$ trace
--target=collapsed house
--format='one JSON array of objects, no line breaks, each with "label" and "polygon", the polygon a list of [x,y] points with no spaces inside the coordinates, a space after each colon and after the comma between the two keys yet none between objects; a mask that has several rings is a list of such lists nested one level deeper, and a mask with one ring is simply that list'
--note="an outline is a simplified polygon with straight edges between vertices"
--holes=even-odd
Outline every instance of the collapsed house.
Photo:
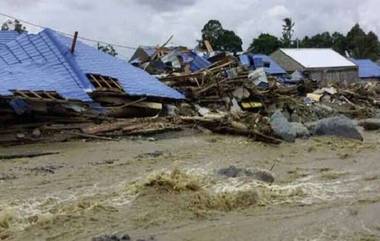
[{"label": "collapsed house", "polygon": [[[221,134],[241,135],[272,144],[279,144],[283,138],[272,121],[278,110],[283,112],[290,122],[294,122],[305,131],[298,137],[305,137],[309,135],[304,124],[340,113],[355,118],[367,118],[375,115],[380,103],[380,85],[373,83],[340,87],[323,88],[309,78],[319,80],[319,84],[328,80],[349,81],[359,74],[355,64],[331,50],[280,50],[288,53],[277,54],[280,58],[258,55],[246,53],[236,56],[227,52],[213,52],[210,46],[207,52],[193,50],[183,47],[140,47],[133,56],[129,63],[111,56],[80,42],[61,35],[48,28],[37,34],[20,34],[12,32],[0,32],[0,128],[0,144],[62,141],[80,137],[93,139],[110,140],[131,135],[150,135],[163,132],[197,127]],[[303,81],[288,83],[289,73],[293,70],[292,80],[298,74]]]},{"label": "collapsed house", "polygon": [[189,74],[208,67],[211,63],[205,58],[199,55],[192,50],[185,47],[160,47],[140,46],[135,52],[129,61],[132,64],[141,68],[145,70],[151,74],[156,75],[173,72],[181,72]]},{"label": "collapsed house", "polygon": [[144,110],[155,112],[162,109],[162,103],[177,101],[185,98],[182,94],[162,83],[141,69],[137,68],[122,60],[115,58],[79,41],[73,43],[73,39],[61,35],[50,29],[46,29],[37,34],[17,34],[5,31],[0,32],[0,110],[2,120],[12,118],[15,114],[20,115],[33,113],[47,115],[64,114],[69,111],[71,115],[86,112],[91,113],[95,112],[113,116],[145,115]]},{"label": "collapsed house", "polygon": [[376,63],[369,59],[352,59],[353,62],[358,66],[359,70],[359,78],[364,81],[379,81],[380,79],[380,66]]},{"label": "collapsed house", "polygon": [[304,49],[280,49],[270,55],[279,65],[289,73],[292,73],[296,71],[300,72],[307,78],[324,83],[331,81],[347,84],[352,83],[358,80],[358,69],[357,65],[331,49]]}]

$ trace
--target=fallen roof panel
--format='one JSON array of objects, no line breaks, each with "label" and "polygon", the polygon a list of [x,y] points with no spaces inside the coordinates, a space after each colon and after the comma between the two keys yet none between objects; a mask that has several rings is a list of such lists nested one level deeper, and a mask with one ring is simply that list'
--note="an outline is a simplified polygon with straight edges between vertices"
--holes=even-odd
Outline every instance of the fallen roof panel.
[{"label": "fallen roof panel", "polygon": [[52,65],[43,67],[33,64],[20,64],[8,68],[7,72],[1,72],[0,77],[1,81],[0,86],[0,95],[7,96],[13,95],[12,90],[27,91],[52,91],[56,92],[66,99],[79,100],[89,102],[91,100],[87,94],[80,88],[70,81],[65,81],[64,76],[55,70],[61,68],[61,66],[56,66]]},{"label": "fallen roof panel", "polygon": [[270,64],[270,66],[265,68],[265,71],[269,74],[275,75],[280,74],[286,74],[287,72],[281,67],[271,58],[269,56],[260,54],[255,54],[257,55],[253,55],[253,58],[260,58],[265,62],[269,62]]},{"label": "fallen roof panel", "polygon": [[37,34],[22,34],[15,39],[3,45],[0,45],[0,93],[4,95],[10,95],[12,90],[55,91],[60,94],[65,98],[86,101],[92,101],[87,93],[91,92],[95,89],[85,74],[92,73],[117,78],[127,94],[135,96],[144,96],[177,99],[184,99],[184,96],[175,90],[167,86],[144,71],[135,67],[124,61],[111,56],[78,41],[74,54],[70,52],[72,39],[62,36],[50,29],[46,29]]},{"label": "fallen roof panel", "polygon": [[55,91],[67,99],[74,99],[84,101],[92,101],[86,92],[86,88],[91,85],[88,83],[83,83],[77,76],[50,36],[47,30],[45,30],[37,34],[24,34],[0,48],[0,74],[1,78],[0,88],[3,95],[9,95],[11,90]]},{"label": "fallen roof panel", "polygon": [[[66,53],[67,57],[71,58],[77,64],[79,68],[84,74],[91,73],[103,75],[115,78],[119,81],[128,95],[135,96],[146,96],[175,99],[182,99],[186,98],[182,94],[162,83],[157,79],[150,75],[146,72],[134,66],[123,60],[111,56],[85,44],[78,41],[74,55],[70,53]],[[62,44],[62,48],[68,52],[71,45],[71,39],[57,34],[58,33],[53,33],[57,40]]]},{"label": "fallen roof panel", "polygon": [[14,31],[0,31],[0,45],[3,45],[17,38],[20,34],[18,32]]}]

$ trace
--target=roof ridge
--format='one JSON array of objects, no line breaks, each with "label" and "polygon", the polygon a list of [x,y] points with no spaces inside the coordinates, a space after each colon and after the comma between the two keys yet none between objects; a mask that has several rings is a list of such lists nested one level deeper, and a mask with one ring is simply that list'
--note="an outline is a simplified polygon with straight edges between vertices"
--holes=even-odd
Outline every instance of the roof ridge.
[{"label": "roof ridge", "polygon": [[70,53],[69,49],[67,49],[55,35],[59,34],[53,30],[47,28],[42,31],[43,33],[44,31],[49,38],[54,44],[55,45],[62,56],[67,62],[71,68],[72,70],[76,75],[80,82],[81,83],[77,83],[82,87],[85,92],[90,92],[93,88],[87,78],[83,73],[79,66],[76,62],[75,58],[73,58],[72,53]]}]

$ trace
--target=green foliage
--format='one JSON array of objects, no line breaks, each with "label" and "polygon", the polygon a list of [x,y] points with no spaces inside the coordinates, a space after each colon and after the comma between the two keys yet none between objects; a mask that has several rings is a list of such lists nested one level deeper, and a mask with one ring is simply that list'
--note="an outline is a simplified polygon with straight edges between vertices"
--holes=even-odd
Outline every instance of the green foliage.
[{"label": "green foliage", "polygon": [[115,57],[116,56],[118,55],[117,51],[115,49],[112,45],[109,44],[105,45],[101,45],[99,42],[97,45],[97,49],[103,52]]},{"label": "green foliage", "polygon": [[341,33],[337,32],[332,33],[326,32],[317,34],[311,37],[305,36],[300,43],[300,47],[305,48],[332,48],[336,51],[345,56],[346,51],[354,58],[368,58],[374,60],[378,60],[380,57],[380,43],[376,34],[372,32],[366,33],[361,28],[359,24],[356,24],[345,36]]},{"label": "green foliage", "polygon": [[282,32],[282,39],[281,39],[283,47],[288,48],[292,46],[292,36],[293,38],[295,24],[291,18],[286,18],[282,20],[284,21],[284,23],[282,27],[283,31]]},{"label": "green foliage", "polygon": [[8,20],[4,23],[3,23],[1,27],[1,31],[17,31],[19,33],[27,33],[26,27],[18,20],[17,19],[15,20]]},{"label": "green foliage", "polygon": [[345,55],[347,51],[352,58],[368,58],[377,61],[380,57],[380,43],[377,35],[371,31],[367,33],[357,24],[348,32],[346,36],[339,32],[335,32],[331,34],[328,32],[319,33],[313,36],[306,36],[301,40],[298,39],[294,41],[293,38],[294,28],[295,24],[291,18],[285,18],[284,20],[282,37],[280,41],[276,36],[265,33],[261,34],[256,38],[254,38],[248,50],[249,51],[255,53],[270,54],[281,47],[286,48],[293,48],[297,47],[304,48],[331,48],[343,55]]},{"label": "green foliage", "polygon": [[346,37],[348,52],[355,58],[369,58],[373,60],[379,59],[380,55],[380,46],[378,38],[376,34],[372,32],[370,32],[367,34],[362,30],[359,24],[356,24],[348,33]]},{"label": "green foliage", "polygon": [[347,50],[347,42],[346,38],[343,34],[336,32],[335,32],[331,35],[332,37],[332,48],[339,53],[343,55],[345,55],[345,51]]},{"label": "green foliage", "polygon": [[323,32],[325,33],[318,34],[310,38],[306,36],[302,41],[301,44],[302,47],[309,48],[329,48],[333,45],[333,41],[331,36],[329,32]]},{"label": "green foliage", "polygon": [[249,48],[249,52],[255,53],[268,55],[272,53],[281,47],[281,41],[276,37],[267,33],[261,33],[258,38],[253,39],[253,40]]},{"label": "green foliage", "polygon": [[217,20],[211,20],[202,28],[202,40],[198,41],[201,48],[205,48],[204,43],[205,40],[208,40],[212,46],[214,50],[226,51],[233,52],[237,52],[242,51],[242,41],[240,37],[236,35],[234,31],[228,30],[223,29],[222,24]]}]

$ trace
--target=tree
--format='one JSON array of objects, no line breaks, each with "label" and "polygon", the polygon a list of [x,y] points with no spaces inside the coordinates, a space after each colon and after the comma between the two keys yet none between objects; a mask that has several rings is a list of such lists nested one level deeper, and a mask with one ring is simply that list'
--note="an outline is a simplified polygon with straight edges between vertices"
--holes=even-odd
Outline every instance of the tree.
[{"label": "tree", "polygon": [[291,18],[287,18],[283,19],[284,23],[282,27],[283,27],[282,38],[281,40],[282,44],[283,47],[288,48],[292,46],[292,39],[294,32],[295,23],[293,22]]},{"label": "tree", "polygon": [[331,48],[333,45],[333,39],[330,34],[329,32],[323,32],[325,33],[318,34],[312,37],[311,38],[307,36],[302,40],[300,45],[305,48]]},{"label": "tree", "polygon": [[343,34],[336,32],[335,32],[331,35],[332,37],[332,44],[333,42],[332,48],[339,53],[343,55],[345,55],[346,50],[348,49],[347,46],[347,42],[345,36]]},{"label": "tree", "polygon": [[378,37],[374,32],[371,31],[367,34],[366,39],[366,43],[367,43],[365,51],[363,54],[366,57],[370,59],[375,61],[379,59],[380,55],[380,45]]},{"label": "tree", "polygon": [[205,40],[209,41],[212,46],[214,50],[237,52],[242,51],[242,41],[240,37],[236,35],[234,31],[229,30],[225,30],[222,25],[218,20],[211,20],[202,28],[202,40],[198,41],[201,48],[205,48],[204,43]]},{"label": "tree", "polygon": [[118,55],[117,51],[115,49],[112,45],[109,44],[105,45],[101,45],[99,42],[97,45],[97,49],[103,52],[115,57],[116,56]]},{"label": "tree", "polygon": [[4,23],[3,23],[1,27],[1,31],[15,31],[19,33],[27,33],[26,27],[18,20],[17,19],[13,21],[12,20],[8,20]]},{"label": "tree", "polygon": [[366,34],[359,24],[356,24],[347,34],[346,38],[348,50],[352,57],[357,58],[369,58],[373,60],[379,59],[380,55],[380,46],[378,38],[376,34],[372,32]]},{"label": "tree", "polygon": [[253,39],[253,40],[249,48],[249,52],[258,53],[268,55],[272,53],[281,47],[281,42],[277,37],[267,33],[261,33],[257,38]]}]

